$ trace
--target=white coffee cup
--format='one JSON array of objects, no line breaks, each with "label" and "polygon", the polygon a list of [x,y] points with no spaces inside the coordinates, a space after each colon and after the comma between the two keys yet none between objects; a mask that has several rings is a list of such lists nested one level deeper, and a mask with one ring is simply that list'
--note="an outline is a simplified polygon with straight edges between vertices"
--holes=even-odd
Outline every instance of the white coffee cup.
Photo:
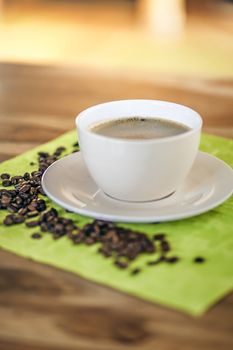
[{"label": "white coffee cup", "polygon": [[[199,114],[193,110],[185,106],[165,101],[151,100],[139,100],[122,100],[109,102],[97,105],[89,108],[80,113],[76,118],[80,147],[84,161],[93,179],[100,188],[108,195],[116,199],[127,201],[149,201],[161,199],[173,193],[181,185],[188,174],[195,159],[198,149],[202,124],[202,120]],[[90,129],[95,123],[127,117],[132,117],[137,116],[145,118],[152,117],[178,122],[188,126],[191,130],[178,135],[158,139],[136,140],[121,139],[108,137],[94,133]]]}]

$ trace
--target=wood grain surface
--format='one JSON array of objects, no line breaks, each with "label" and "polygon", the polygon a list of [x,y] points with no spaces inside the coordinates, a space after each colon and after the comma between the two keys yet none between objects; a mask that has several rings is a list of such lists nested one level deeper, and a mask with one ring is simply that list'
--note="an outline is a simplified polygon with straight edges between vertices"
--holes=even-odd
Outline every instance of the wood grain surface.
[{"label": "wood grain surface", "polygon": [[[115,350],[131,349],[138,350],[213,350],[217,349],[226,350],[233,348],[232,328],[233,320],[232,310],[233,296],[228,296],[200,318],[194,318],[172,310],[152,304],[85,280],[66,272],[21,258],[4,251],[0,251],[0,349],[5,350]],[[142,98],[163,99],[185,104],[194,108],[204,117],[204,131],[214,134],[229,137],[233,137],[233,81],[207,81],[194,78],[165,77],[161,76],[151,78],[143,77],[139,78],[107,72],[80,71],[76,68],[30,66],[7,64],[0,64],[0,160],[4,160],[51,139],[74,127],[74,117],[85,107],[108,100],[127,98]]]}]

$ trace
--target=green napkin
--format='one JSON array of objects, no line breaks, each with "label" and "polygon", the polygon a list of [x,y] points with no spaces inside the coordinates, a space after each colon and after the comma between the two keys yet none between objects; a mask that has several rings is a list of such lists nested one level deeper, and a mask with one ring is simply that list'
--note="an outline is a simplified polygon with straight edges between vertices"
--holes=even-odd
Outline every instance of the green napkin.
[{"label": "green napkin", "polygon": [[[151,224],[118,224],[125,227],[129,227],[145,233],[151,236],[157,232],[166,232],[173,249],[174,254],[178,255],[181,259],[177,264],[162,264],[151,267],[146,265],[147,260],[152,260],[152,256],[143,255],[132,262],[132,268],[137,267],[142,268],[142,273],[132,276],[128,270],[121,270],[114,266],[110,258],[105,258],[97,252],[99,246],[74,245],[65,237],[54,241],[49,233],[44,233],[41,240],[33,240],[30,235],[39,229],[26,228],[24,224],[6,227],[1,224],[6,215],[6,211],[0,211],[0,246],[4,249],[25,257],[70,271],[93,281],[104,284],[147,300],[181,310],[195,316],[203,314],[208,308],[229,292],[233,286],[233,217],[232,213],[233,199],[231,198],[219,207],[205,214],[188,219],[169,223]],[[67,154],[71,151],[72,145],[76,140],[76,132],[72,131],[48,143],[6,162],[0,164],[0,173],[8,172],[12,175],[22,174],[26,171],[36,170],[36,166],[31,166],[30,162],[37,160],[37,152],[40,150],[52,152],[59,146],[67,146]],[[208,152],[233,165],[233,141],[203,134],[201,144],[201,150]],[[52,205],[58,209],[60,214],[78,221],[80,225],[89,222],[93,219],[66,212],[54,204]],[[194,264],[193,259],[197,256],[203,256],[207,260],[202,264]]]}]

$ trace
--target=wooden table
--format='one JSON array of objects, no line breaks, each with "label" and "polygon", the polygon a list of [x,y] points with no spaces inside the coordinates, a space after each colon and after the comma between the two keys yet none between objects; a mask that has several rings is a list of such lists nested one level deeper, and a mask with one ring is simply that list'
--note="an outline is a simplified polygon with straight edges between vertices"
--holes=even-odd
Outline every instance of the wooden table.
[{"label": "wooden table", "polygon": [[[142,350],[156,349],[163,350],[210,350],[219,349],[224,350],[233,348],[232,328],[233,320],[232,310],[233,294],[227,297],[206,313],[203,317],[195,319],[184,314],[156,305],[151,304],[130,296],[90,282],[68,273],[21,258],[0,250],[0,349],[5,350],[101,350],[121,350],[125,349]],[[76,68],[27,66],[20,65],[0,64],[0,160],[4,160],[51,139],[74,127],[74,119],[77,113],[87,106],[108,100],[126,98],[146,98],[170,100],[188,105],[200,112],[204,119],[204,131],[228,137],[233,137],[233,120],[232,116],[233,104],[233,82],[211,81],[174,77],[154,77],[154,79],[137,79],[133,77],[113,76],[106,72],[98,73]]]}]

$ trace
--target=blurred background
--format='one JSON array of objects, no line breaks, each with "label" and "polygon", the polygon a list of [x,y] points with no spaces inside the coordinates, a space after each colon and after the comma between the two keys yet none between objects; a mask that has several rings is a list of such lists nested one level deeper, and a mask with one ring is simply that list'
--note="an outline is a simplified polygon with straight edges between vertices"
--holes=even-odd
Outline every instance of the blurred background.
[{"label": "blurred background", "polygon": [[107,71],[113,74],[126,74],[147,76],[151,79],[156,78],[159,73],[165,76],[192,76],[204,78],[213,78],[230,79],[233,75],[233,1],[220,0],[52,0],[0,0],[0,62],[12,62],[44,64],[69,65]]}]

